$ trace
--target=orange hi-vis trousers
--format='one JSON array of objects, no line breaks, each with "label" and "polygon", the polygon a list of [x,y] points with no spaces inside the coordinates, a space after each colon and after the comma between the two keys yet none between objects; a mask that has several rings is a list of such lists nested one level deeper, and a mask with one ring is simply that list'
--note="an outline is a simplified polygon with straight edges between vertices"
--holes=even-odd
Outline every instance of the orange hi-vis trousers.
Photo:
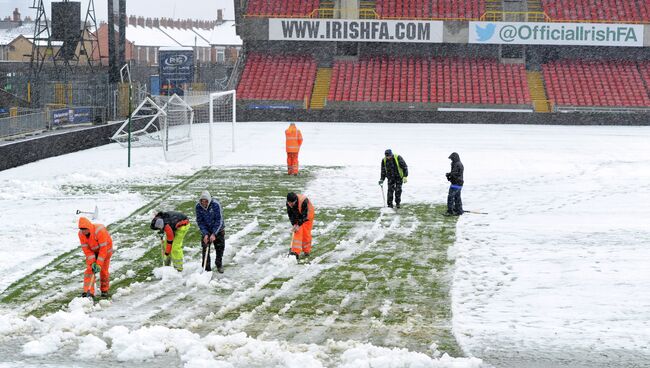
[{"label": "orange hi-vis trousers", "polygon": [[295,153],[287,153],[287,158],[288,174],[290,175],[294,174],[298,174],[299,168],[298,154],[297,152]]},{"label": "orange hi-vis trousers", "polygon": [[[110,252],[104,262],[103,266],[100,272],[100,290],[103,292],[108,292],[110,287],[109,282],[110,275],[109,272],[111,254]],[[91,267],[92,263],[86,266],[87,267],[84,273],[84,292],[89,293],[95,296],[95,280],[93,276],[93,272]]]},{"label": "orange hi-vis trousers", "polygon": [[294,233],[291,247],[291,251],[296,254],[300,255],[301,251],[306,254],[311,253],[312,247],[312,234],[313,220],[308,220],[310,221],[305,222],[299,227],[298,231]]}]

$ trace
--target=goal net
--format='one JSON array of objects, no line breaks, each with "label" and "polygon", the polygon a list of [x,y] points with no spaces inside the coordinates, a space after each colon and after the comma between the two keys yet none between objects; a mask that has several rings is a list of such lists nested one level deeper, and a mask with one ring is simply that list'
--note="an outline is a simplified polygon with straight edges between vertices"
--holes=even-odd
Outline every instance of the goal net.
[{"label": "goal net", "polygon": [[162,140],[161,131],[164,127],[163,123],[166,113],[163,108],[147,96],[132,113],[130,119],[124,120],[121,126],[111,138],[113,140],[125,147],[130,143],[132,147],[141,147],[158,146],[162,145]]},{"label": "goal net", "polygon": [[194,110],[184,99],[174,93],[172,96],[155,96],[154,98],[165,113],[164,117],[161,121],[160,137],[164,155],[167,161],[179,161],[193,154],[194,150],[192,139],[192,126],[194,122]]},{"label": "goal net", "polygon": [[130,143],[132,147],[162,147],[165,159],[172,161],[178,160],[190,154],[192,150],[191,140],[192,142],[191,128],[194,120],[192,107],[179,96],[175,94],[171,96],[160,96],[146,97],[143,101],[132,113],[130,119],[126,119],[115,134],[110,138],[125,147]]},{"label": "goal net", "polygon": [[[189,92],[184,96],[157,96],[147,97],[133,112],[131,116],[131,146],[136,147],[161,146],[167,161],[179,161],[200,151],[202,155],[209,151],[208,162],[212,164],[214,150],[235,151],[236,96],[234,91],[222,92]],[[112,138],[124,146],[128,145],[128,118]],[[197,124],[207,124],[202,127],[193,135],[193,128]]]}]

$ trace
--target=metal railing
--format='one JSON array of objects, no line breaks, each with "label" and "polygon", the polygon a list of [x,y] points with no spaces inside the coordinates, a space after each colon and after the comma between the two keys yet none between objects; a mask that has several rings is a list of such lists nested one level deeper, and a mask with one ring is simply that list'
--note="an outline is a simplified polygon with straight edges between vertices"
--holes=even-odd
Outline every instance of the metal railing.
[{"label": "metal railing", "polygon": [[3,139],[22,136],[29,134],[33,134],[48,130],[50,120],[48,111],[42,111],[40,112],[32,113],[4,118],[0,118],[0,138]]},{"label": "metal railing", "polygon": [[538,12],[532,11],[524,12],[502,11],[486,11],[480,18],[481,21],[500,21],[523,22],[550,22],[551,20],[549,16],[544,12]]},{"label": "metal railing", "polygon": [[48,131],[64,128],[83,126],[88,126],[101,123],[107,120],[107,111],[106,107],[96,106],[81,106],[71,107],[55,105],[49,105],[47,108],[38,110],[30,109],[25,109],[17,114],[12,116],[0,118],[0,140],[8,140],[20,138],[29,135],[33,135]]}]

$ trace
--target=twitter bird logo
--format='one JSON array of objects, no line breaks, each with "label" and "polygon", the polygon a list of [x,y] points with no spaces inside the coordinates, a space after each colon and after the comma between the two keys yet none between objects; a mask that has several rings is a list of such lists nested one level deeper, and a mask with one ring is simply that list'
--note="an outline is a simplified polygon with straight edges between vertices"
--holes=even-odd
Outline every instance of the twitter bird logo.
[{"label": "twitter bird logo", "polygon": [[485,27],[480,27],[477,23],[476,27],[477,41],[482,42],[488,41],[488,40],[492,38],[496,29],[496,24],[492,23],[488,23]]}]

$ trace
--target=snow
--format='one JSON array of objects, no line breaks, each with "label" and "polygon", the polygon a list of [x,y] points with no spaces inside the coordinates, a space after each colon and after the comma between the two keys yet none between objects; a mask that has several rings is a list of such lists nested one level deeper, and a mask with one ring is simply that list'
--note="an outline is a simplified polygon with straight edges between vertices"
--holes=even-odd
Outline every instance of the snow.
[{"label": "snow", "polygon": [[35,25],[32,21],[31,23],[25,23],[22,25],[14,28],[0,29],[0,45],[5,46],[9,44],[13,41],[20,36],[30,39],[34,37],[34,31]]},{"label": "snow", "polygon": [[169,27],[159,27],[160,31],[167,35],[180,45],[187,47],[205,47],[209,48],[210,44],[201,36],[192,29],[185,29]]},{"label": "snow", "polygon": [[210,44],[214,46],[242,46],[243,43],[241,38],[236,34],[235,22],[231,20],[228,20],[216,25],[211,32],[206,32],[202,30],[197,30],[201,35],[210,40]]},{"label": "snow", "polygon": [[159,28],[145,27],[139,26],[127,25],[126,29],[127,39],[137,46],[172,47],[183,46],[176,40],[166,34]]},{"label": "snow", "polygon": [[[170,324],[138,326],[137,315],[117,324],[106,319],[112,307],[75,298],[66,309],[41,318],[20,316],[20,311],[5,310],[0,313],[0,345],[18,335],[26,340],[19,346],[24,356],[43,356],[69,346],[93,357],[108,355],[122,362],[141,362],[157,358],[189,367],[245,367],[249,366],[316,367],[480,367],[481,359],[497,365],[512,366],[514,361],[542,361],[550,355],[570,361],[584,359],[592,366],[639,366],[650,357],[650,302],[648,261],[650,257],[648,219],[650,215],[650,127],[573,127],[569,126],[299,123],[305,139],[300,158],[301,165],[338,166],[342,169],[324,169],[306,190],[317,206],[336,207],[355,206],[378,207],[383,202],[377,188],[380,160],[386,147],[403,156],[409,166],[409,182],[404,186],[403,203],[445,202],[448,185],[443,174],[449,170],[448,154],[458,152],[466,168],[463,195],[465,209],[490,213],[486,215],[465,214],[458,221],[456,242],[448,254],[456,260],[452,286],[453,331],[469,358],[452,358],[438,354],[434,343],[431,355],[394,348],[380,347],[357,341],[330,341],[320,345],[251,338],[237,330],[244,320],[234,320],[221,329],[202,336],[182,328],[199,322],[182,315]],[[164,163],[160,149],[146,148],[134,150],[132,169],[126,168],[126,151],[115,144],[40,161],[0,173],[0,221],[4,224],[0,244],[0,292],[15,281],[52,261],[57,255],[78,247],[75,210],[100,207],[100,222],[108,225],[128,215],[151,199],[127,189],[127,184],[144,184],[169,179],[171,173],[190,174],[208,163],[207,148],[184,162]],[[221,125],[216,130],[226,137],[215,156],[217,165],[283,165],[285,123],[241,123],[237,125],[237,153],[229,152],[229,130]],[[168,266],[154,269],[154,282],[183,283],[188,288],[211,284],[211,273],[198,274],[198,262],[187,262],[182,275]],[[288,263],[250,264],[251,271],[270,273],[296,266]],[[125,189],[107,193],[87,192],[83,184],[98,184]],[[264,219],[252,219],[239,234],[231,234],[228,241],[236,242]],[[206,125],[193,128],[197,147],[205,147]],[[304,278],[312,277],[326,267],[317,263],[304,268]],[[379,227],[359,235],[378,240],[385,236]],[[225,274],[218,284],[225,288],[238,281]],[[354,251],[343,242],[337,247],[343,257]],[[115,302],[132,292],[127,287],[114,295]],[[237,297],[243,300],[256,297],[254,288]],[[245,251],[235,254],[227,247],[225,257],[244,257]],[[387,314],[392,305],[387,302],[380,307]],[[232,309],[241,304],[233,297]],[[158,297],[151,294],[141,302]],[[379,218],[390,214],[383,209]],[[399,226],[398,217],[391,226]]]}]

